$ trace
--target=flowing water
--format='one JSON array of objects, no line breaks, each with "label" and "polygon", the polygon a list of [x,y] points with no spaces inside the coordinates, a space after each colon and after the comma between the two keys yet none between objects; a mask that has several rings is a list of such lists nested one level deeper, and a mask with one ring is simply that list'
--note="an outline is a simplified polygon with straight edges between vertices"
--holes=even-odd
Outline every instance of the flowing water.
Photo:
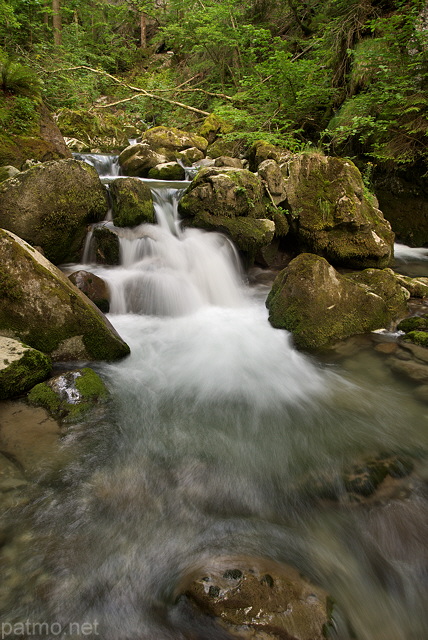
[{"label": "flowing water", "polygon": [[[159,223],[120,231],[121,266],[84,265],[107,281],[112,293],[110,320],[131,348],[131,355],[123,361],[96,367],[113,393],[109,413],[65,437],[65,447],[72,447],[75,458],[54,482],[39,483],[18,519],[22,532],[3,560],[2,619],[10,623],[27,620],[50,623],[50,637],[65,637],[70,624],[88,625],[87,637],[108,640],[210,640],[230,637],[210,620],[189,611],[180,595],[193,576],[216,558],[248,556],[294,566],[333,595],[336,629],[331,636],[343,640],[427,640],[428,518],[425,453],[428,449],[427,408],[412,395],[412,386],[391,376],[383,354],[376,352],[368,337],[344,343],[342,355],[314,358],[295,351],[289,333],[270,327],[264,303],[268,285],[248,286],[232,244],[220,234],[180,229],[176,216],[176,191],[156,185],[155,201]],[[411,455],[418,471],[392,494],[360,505],[350,500],[341,480],[344,466],[380,453]]]}]

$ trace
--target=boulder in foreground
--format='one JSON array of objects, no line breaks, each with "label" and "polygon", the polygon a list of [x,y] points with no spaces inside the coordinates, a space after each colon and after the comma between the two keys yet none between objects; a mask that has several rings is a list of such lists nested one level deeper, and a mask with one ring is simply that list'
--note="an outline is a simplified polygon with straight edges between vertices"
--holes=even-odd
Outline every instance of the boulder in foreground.
[{"label": "boulder in foreground", "polygon": [[62,272],[37,251],[21,239],[8,231],[0,230],[0,296],[1,300],[0,313],[0,335],[22,340],[27,344],[51,356],[53,360],[113,360],[126,356],[129,352],[129,347],[120,337],[98,308],[76,287],[66,277]]}]

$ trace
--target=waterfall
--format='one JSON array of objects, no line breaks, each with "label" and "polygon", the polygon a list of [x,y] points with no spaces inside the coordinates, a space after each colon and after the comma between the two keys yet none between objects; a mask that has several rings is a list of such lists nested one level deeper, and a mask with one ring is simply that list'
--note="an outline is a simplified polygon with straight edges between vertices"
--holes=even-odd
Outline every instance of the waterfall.
[{"label": "waterfall", "polygon": [[[235,248],[224,235],[180,227],[176,204],[185,183],[163,186],[151,182],[158,224],[120,230],[107,223],[119,236],[121,265],[113,267],[91,264],[86,267],[107,281],[112,295],[110,320],[131,348],[131,355],[121,362],[95,364],[113,394],[105,416],[69,432],[64,440],[75,458],[57,484],[37,486],[24,514],[23,532],[17,549],[7,555],[4,575],[13,582],[10,596],[2,601],[10,619],[29,619],[98,624],[96,635],[105,640],[224,640],[231,637],[211,620],[186,607],[185,590],[196,571],[202,571],[212,559],[254,557],[281,567],[287,562],[327,589],[335,601],[336,640],[426,640],[428,502],[423,483],[408,484],[408,495],[360,506],[346,495],[342,469],[368,456],[403,450],[428,451],[425,408],[408,393],[408,387],[389,375],[380,354],[357,343],[346,346],[341,366],[333,356],[310,357],[294,349],[290,333],[270,327],[264,302],[269,287],[248,287]],[[19,567],[19,577],[9,571],[9,562]],[[40,583],[33,584],[40,571]]]}]

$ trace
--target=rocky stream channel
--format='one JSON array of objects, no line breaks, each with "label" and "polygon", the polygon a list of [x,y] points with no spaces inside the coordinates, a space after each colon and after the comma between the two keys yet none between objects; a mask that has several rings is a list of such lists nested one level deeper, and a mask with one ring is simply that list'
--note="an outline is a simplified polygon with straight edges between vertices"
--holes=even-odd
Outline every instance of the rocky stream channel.
[{"label": "rocky stream channel", "polygon": [[[79,638],[110,640],[217,640],[233,638],[316,640],[326,637],[347,640],[426,640],[428,625],[428,409],[428,357],[423,347],[398,342],[398,332],[378,331],[341,340],[334,349],[310,356],[295,349],[289,333],[270,326],[265,302],[276,273],[267,269],[243,270],[233,244],[221,234],[180,227],[176,204],[188,181],[162,182],[141,178],[153,191],[157,223],[118,229],[120,265],[95,264],[91,239],[95,228],[113,228],[109,218],[93,227],[87,240],[83,264],[63,265],[66,274],[83,269],[104,279],[110,289],[109,319],[132,353],[118,362],[92,364],[109,390],[109,397],[82,422],[60,426],[42,410],[9,400],[0,403],[1,449],[5,457],[0,480],[2,516],[0,606],[2,637]],[[428,276],[428,251],[396,246],[396,271],[413,276]],[[101,157],[105,184],[114,184],[113,166]],[[425,312],[424,301],[413,302],[415,313]],[[34,477],[22,471],[29,455]],[[56,374],[70,368],[58,361]]]}]

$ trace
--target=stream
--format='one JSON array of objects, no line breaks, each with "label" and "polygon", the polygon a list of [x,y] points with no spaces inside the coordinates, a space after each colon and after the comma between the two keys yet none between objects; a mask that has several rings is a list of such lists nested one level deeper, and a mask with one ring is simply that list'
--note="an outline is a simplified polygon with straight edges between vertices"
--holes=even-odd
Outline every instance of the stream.
[{"label": "stream", "polygon": [[[270,284],[242,271],[236,250],[224,236],[193,229],[181,230],[177,215],[177,198],[188,183],[149,183],[153,190],[158,224],[120,230],[121,265],[115,268],[92,263],[90,241],[86,247],[84,264],[65,267],[68,271],[84,268],[105,279],[111,291],[110,321],[131,348],[131,355],[120,362],[94,364],[113,396],[107,413],[65,436],[63,446],[73,451],[72,459],[53,481],[34,486],[29,502],[12,524],[20,533],[3,566],[7,595],[3,594],[2,620],[12,623],[29,620],[49,623],[50,635],[29,633],[19,637],[70,638],[70,623],[88,624],[86,637],[118,640],[219,640],[231,637],[203,615],[194,616],[180,596],[193,577],[215,558],[233,556],[293,566],[332,595],[334,602],[332,638],[348,640],[426,640],[428,625],[428,463],[428,407],[413,394],[413,384],[392,374],[385,355],[375,345],[396,341],[395,333],[353,337],[328,354],[309,356],[294,350],[290,334],[270,327],[264,303]],[[409,455],[415,466],[413,474],[376,499],[354,501],[343,487],[343,468],[376,455]],[[428,252],[397,246],[397,268],[411,275],[428,275]],[[103,182],[115,179],[115,165],[104,160]]]}]

